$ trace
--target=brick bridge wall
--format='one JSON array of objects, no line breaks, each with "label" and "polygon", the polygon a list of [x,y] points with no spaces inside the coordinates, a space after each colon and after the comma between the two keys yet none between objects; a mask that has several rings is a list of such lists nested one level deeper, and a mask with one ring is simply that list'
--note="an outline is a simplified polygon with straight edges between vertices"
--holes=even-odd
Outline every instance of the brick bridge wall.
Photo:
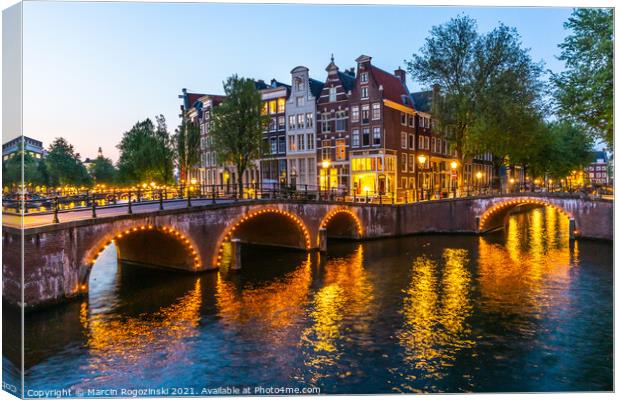
[{"label": "brick bridge wall", "polygon": [[[329,221],[348,217],[358,238],[374,238],[433,232],[458,233],[477,233],[502,220],[513,206],[534,200],[560,208],[570,218],[574,218],[578,236],[612,240],[613,236],[613,203],[609,201],[588,201],[569,198],[511,197],[454,199],[393,206],[282,202],[261,202],[195,207],[191,209],[164,210],[146,214],[123,215],[70,222],[24,230],[24,302],[27,308],[64,301],[87,293],[90,270],[100,252],[114,239],[122,260],[179,268],[194,272],[218,268],[222,245],[228,238],[238,236],[251,241],[273,242],[299,248],[313,249],[319,247],[319,229]],[[9,303],[20,304],[20,257],[18,247],[21,231],[3,226],[4,253],[3,258],[3,296]]]}]

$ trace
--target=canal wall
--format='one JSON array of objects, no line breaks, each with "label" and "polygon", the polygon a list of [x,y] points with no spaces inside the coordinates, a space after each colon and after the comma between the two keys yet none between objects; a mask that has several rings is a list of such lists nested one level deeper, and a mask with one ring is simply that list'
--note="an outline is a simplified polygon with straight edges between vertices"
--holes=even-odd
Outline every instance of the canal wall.
[{"label": "canal wall", "polygon": [[104,248],[114,240],[121,260],[193,272],[217,269],[226,257],[225,244],[234,237],[246,242],[279,245],[307,250],[317,249],[321,243],[321,232],[333,229],[332,221],[338,220],[340,224],[350,224],[350,229],[341,230],[355,232],[354,239],[368,239],[427,233],[480,233],[503,221],[512,208],[520,204],[549,205],[557,208],[573,221],[576,237],[613,240],[613,202],[554,197],[514,196],[450,199],[401,205],[354,204],[346,203],[309,203],[286,201],[236,203],[157,211],[141,214],[128,214],[72,221],[21,230],[3,226],[3,299],[12,304],[21,304],[21,239],[23,235],[24,279],[23,294],[25,307],[30,308],[66,301],[88,293],[88,279],[93,265]]}]

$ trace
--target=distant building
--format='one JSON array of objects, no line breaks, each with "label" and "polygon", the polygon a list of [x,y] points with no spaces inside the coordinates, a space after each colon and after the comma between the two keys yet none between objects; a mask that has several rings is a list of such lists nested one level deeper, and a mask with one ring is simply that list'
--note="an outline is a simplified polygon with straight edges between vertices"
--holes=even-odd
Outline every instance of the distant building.
[{"label": "distant building", "polygon": [[290,92],[290,86],[272,79],[270,85],[265,85],[265,87],[260,87],[265,83],[259,80],[257,84],[263,103],[263,107],[262,111],[263,115],[267,115],[271,118],[267,128],[264,134],[265,146],[269,151],[260,158],[259,166],[261,177],[261,182],[268,187],[273,185],[284,184],[287,182],[286,138],[286,122],[285,105]]},{"label": "distant building", "polygon": [[608,164],[609,162],[607,154],[605,150],[601,151],[594,151],[593,156],[594,161],[588,166],[585,169],[589,180],[592,185],[608,185],[610,181],[608,174]]},{"label": "distant building", "polygon": [[43,147],[43,143],[41,141],[25,136],[20,136],[3,144],[3,160],[7,160],[14,155],[20,150],[22,143],[22,138],[25,151],[37,159],[41,159],[45,156],[47,152]]}]

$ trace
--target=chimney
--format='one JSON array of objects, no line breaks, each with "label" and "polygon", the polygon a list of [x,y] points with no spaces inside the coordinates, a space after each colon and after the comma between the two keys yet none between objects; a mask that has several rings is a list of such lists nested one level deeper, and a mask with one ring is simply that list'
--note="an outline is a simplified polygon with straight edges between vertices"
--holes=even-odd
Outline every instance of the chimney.
[{"label": "chimney", "polygon": [[399,67],[399,68],[394,71],[394,75],[404,84],[406,83],[406,72]]},{"label": "chimney", "polygon": [[352,67],[348,69],[347,72],[350,76],[355,77],[355,69],[356,68]]}]

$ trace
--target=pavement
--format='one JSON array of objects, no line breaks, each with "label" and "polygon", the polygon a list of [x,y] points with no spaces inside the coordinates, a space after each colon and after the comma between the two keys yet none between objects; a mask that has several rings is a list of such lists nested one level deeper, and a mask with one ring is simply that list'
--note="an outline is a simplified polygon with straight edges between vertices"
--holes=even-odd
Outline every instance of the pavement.
[{"label": "pavement", "polygon": [[[2,213],[2,225],[17,228],[31,228],[44,226],[53,224],[53,213],[27,214],[24,216],[22,225],[22,216],[15,214]],[[92,208],[84,208],[73,210],[63,210],[59,212],[58,217],[60,222],[66,222],[92,219]],[[116,205],[118,206],[96,208],[96,213],[97,217],[107,217],[128,214],[128,205]],[[149,203],[132,203],[132,210],[133,214],[141,214],[159,211],[159,202],[151,202]],[[164,210],[169,210],[187,208],[187,200],[168,200],[164,202]],[[194,206],[209,205],[214,203],[209,199],[192,199],[191,204]],[[226,200],[217,200],[216,204],[224,204],[234,202],[228,199]]]}]

